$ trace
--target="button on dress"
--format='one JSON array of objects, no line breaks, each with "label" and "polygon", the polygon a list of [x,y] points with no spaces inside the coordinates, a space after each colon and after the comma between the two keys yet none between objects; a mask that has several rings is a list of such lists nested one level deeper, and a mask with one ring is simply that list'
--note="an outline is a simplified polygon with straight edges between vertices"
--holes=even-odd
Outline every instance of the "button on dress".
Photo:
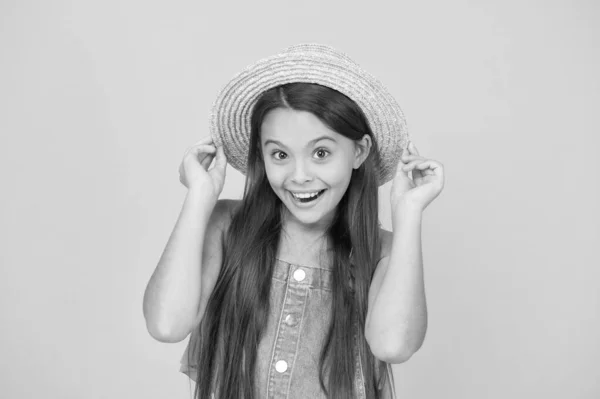
[{"label": "button on dress", "polygon": [[[296,264],[277,259],[274,266],[270,299],[270,311],[267,324],[257,352],[255,380],[256,397],[260,399],[328,399],[319,384],[319,355],[331,321],[332,279],[332,271],[327,268]],[[198,332],[196,328],[190,335],[190,339],[181,359],[180,371],[196,381],[197,367],[187,361],[190,348],[198,344]],[[358,338],[356,330],[353,335],[355,340],[355,349],[356,373],[354,379],[357,395],[355,399],[366,399],[362,364],[357,349]],[[391,365],[386,363],[387,378],[380,394],[381,399],[396,399],[396,395]]]}]

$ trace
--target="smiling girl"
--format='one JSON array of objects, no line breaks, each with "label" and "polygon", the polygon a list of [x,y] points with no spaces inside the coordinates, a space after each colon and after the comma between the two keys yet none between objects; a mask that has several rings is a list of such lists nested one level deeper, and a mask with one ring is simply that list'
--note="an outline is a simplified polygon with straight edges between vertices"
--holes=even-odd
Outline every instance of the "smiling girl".
[{"label": "smiling girl", "polygon": [[[396,398],[390,364],[406,362],[423,344],[427,323],[420,236],[422,212],[444,187],[442,164],[420,156],[414,146],[406,146],[408,138],[401,110],[380,84],[344,54],[325,45],[301,44],[246,68],[223,89],[213,107],[211,135],[188,149],[180,166],[180,180],[188,189],[182,211],[144,295],[144,313],[149,333],[161,342],[178,342],[190,336],[180,370],[196,381],[195,398],[289,398]],[[221,199],[227,161],[247,175],[243,199],[239,201]],[[378,208],[378,186],[392,179],[392,233],[379,227]]]}]

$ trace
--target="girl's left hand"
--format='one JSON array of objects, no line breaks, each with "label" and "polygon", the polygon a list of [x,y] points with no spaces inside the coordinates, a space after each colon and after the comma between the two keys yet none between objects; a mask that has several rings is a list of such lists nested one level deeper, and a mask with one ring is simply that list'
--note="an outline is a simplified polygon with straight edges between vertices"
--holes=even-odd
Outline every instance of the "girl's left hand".
[{"label": "girl's left hand", "polygon": [[[398,164],[396,174],[393,180],[391,191],[391,200],[392,210],[396,209],[401,206],[407,206],[415,208],[422,211],[440,194],[444,186],[444,176],[443,165],[435,160],[427,159],[419,155],[418,151],[411,141],[407,148],[408,152],[404,151]],[[412,181],[409,177],[408,172],[412,170]]]}]

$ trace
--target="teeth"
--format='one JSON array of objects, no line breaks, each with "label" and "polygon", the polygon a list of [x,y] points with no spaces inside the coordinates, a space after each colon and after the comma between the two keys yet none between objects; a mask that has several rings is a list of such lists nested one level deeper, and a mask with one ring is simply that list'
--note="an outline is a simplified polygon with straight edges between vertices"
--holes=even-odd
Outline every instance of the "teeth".
[{"label": "teeth", "polygon": [[305,199],[310,198],[317,196],[319,192],[317,191],[318,192],[310,193],[292,193],[294,197],[301,199]]}]

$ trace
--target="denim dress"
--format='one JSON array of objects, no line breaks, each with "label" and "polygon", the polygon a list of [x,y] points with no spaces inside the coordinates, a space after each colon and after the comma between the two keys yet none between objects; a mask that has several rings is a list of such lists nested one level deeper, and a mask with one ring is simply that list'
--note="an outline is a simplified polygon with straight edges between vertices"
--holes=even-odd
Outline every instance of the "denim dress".
[{"label": "denim dress", "polygon": [[[332,280],[332,271],[327,268],[289,263],[278,258],[274,267],[270,297],[270,311],[267,324],[258,348],[255,377],[256,397],[260,399],[328,399],[319,384],[319,355],[331,320]],[[188,352],[198,344],[198,334],[196,329],[190,334],[190,339],[181,359],[180,371],[195,381],[197,376],[197,368],[188,362]],[[357,394],[356,399],[366,399],[363,366],[357,351],[358,335],[354,331],[356,372],[354,379]],[[387,378],[381,388],[381,399],[396,399],[396,395],[391,365],[386,363]],[[215,399],[220,399],[213,393]],[[377,378],[379,373],[376,367]]]}]

